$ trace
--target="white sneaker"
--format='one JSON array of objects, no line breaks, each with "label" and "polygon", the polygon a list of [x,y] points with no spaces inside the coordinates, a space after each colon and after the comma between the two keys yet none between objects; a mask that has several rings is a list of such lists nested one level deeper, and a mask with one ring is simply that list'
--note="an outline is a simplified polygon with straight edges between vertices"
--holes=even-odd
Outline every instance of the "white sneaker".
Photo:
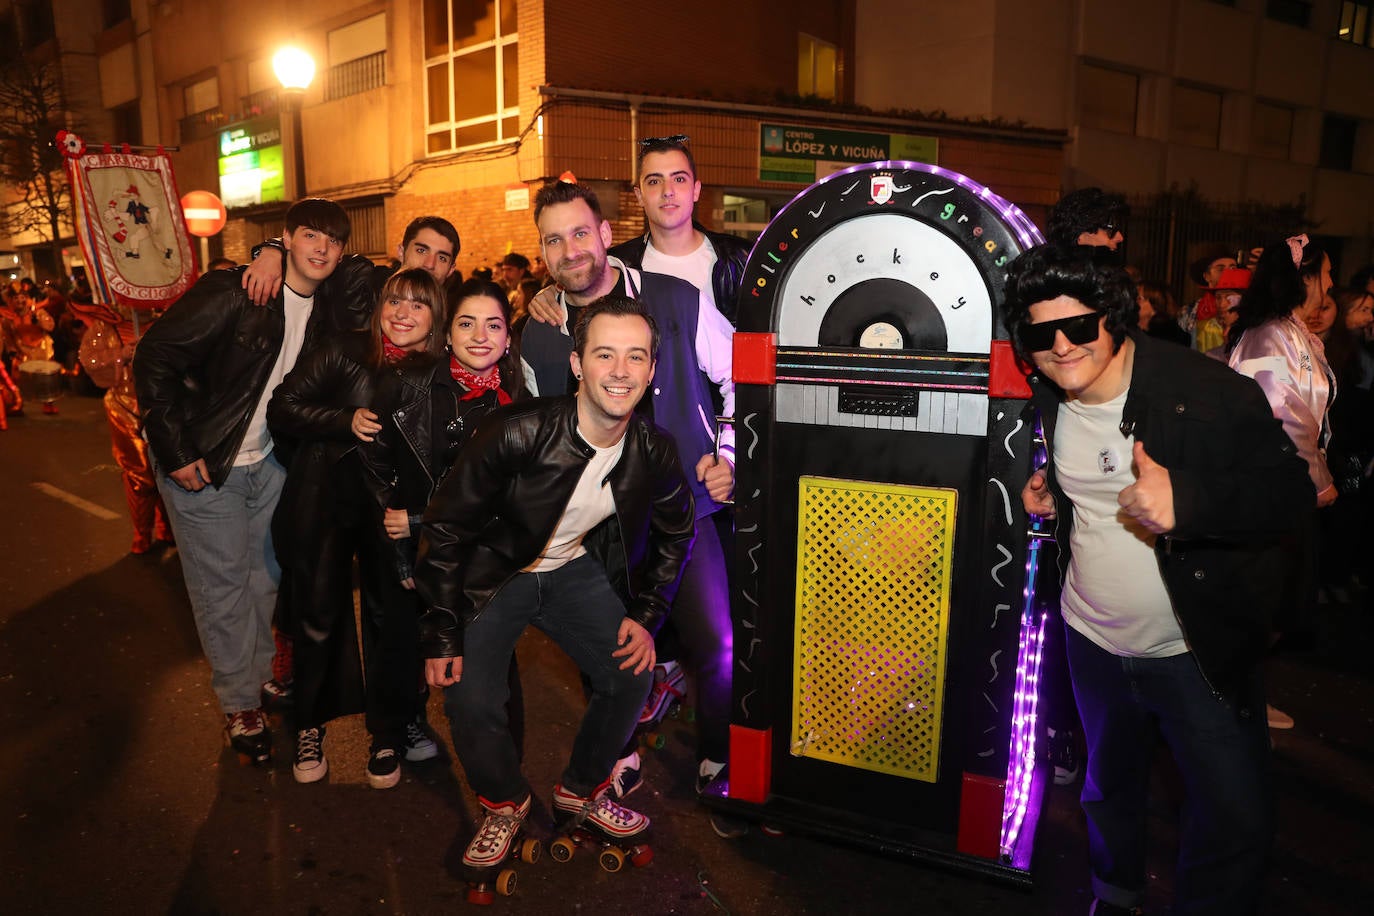
[{"label": "white sneaker", "polygon": [[298,783],[314,783],[324,778],[328,771],[328,763],[323,750],[323,742],[325,735],[325,728],[321,726],[301,730],[297,732],[297,744],[293,766],[293,776]]}]

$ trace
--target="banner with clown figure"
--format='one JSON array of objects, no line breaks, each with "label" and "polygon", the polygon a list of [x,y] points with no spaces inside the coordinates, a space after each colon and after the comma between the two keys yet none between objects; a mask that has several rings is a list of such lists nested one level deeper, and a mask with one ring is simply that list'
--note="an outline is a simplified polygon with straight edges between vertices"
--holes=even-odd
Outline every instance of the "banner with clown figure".
[{"label": "banner with clown figure", "polygon": [[79,136],[62,130],[56,138],[64,156],[74,204],[76,232],[85,258],[90,284],[97,299],[122,311],[165,309],[185,292],[197,277],[197,266],[181,208],[170,158],[160,148],[150,155],[133,152],[127,145],[117,152],[107,145],[100,152],[89,152]]}]

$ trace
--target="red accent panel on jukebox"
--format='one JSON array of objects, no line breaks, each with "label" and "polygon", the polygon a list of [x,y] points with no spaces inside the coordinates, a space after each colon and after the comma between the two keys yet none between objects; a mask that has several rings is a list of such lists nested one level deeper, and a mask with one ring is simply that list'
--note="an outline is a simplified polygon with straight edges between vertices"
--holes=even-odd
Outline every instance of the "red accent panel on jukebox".
[{"label": "red accent panel on jukebox", "polygon": [[735,353],[737,455],[735,623],[730,785],[706,795],[706,804],[734,813],[1025,882],[1035,817],[1019,799],[1040,797],[1034,792],[991,791],[988,786],[1028,786],[1034,751],[1011,753],[1016,730],[1034,723],[1025,700],[1028,624],[1026,523],[1014,498],[1030,473],[1032,443],[1025,401],[1008,373],[1007,335],[997,311],[1009,260],[1042,239],[1022,212],[966,177],[922,163],[886,162],[845,169],[803,192],[774,219],[753,248],[740,295]]}]

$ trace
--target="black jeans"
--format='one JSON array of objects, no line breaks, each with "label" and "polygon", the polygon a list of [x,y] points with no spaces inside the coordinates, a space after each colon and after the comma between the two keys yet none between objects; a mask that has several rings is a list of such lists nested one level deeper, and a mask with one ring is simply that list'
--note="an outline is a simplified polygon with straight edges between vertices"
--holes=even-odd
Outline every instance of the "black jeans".
[{"label": "black jeans", "polygon": [[623,659],[612,657],[625,610],[598,561],[587,554],[549,573],[517,573],[465,629],[462,680],[445,689],[445,708],[450,721],[452,740],[470,786],[482,798],[492,802],[522,801],[529,793],[507,714],[509,665],[516,643],[528,625],[539,627],[574,660],[591,686],[591,695],[561,781],[566,790],[587,797],[607,779],[623,745],[635,727],[652,682],[652,668],[637,674],[619,667]]}]

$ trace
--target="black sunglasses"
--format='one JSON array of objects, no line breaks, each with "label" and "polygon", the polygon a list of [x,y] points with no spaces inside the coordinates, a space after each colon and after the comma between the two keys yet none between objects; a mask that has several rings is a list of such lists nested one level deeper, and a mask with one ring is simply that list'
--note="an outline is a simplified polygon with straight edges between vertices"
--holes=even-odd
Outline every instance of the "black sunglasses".
[{"label": "black sunglasses", "polygon": [[663,145],[686,144],[690,142],[690,136],[682,134],[675,135],[664,137],[644,138],[639,140],[640,147],[646,148],[657,145]]},{"label": "black sunglasses", "polygon": [[1044,351],[1053,349],[1057,332],[1062,332],[1070,343],[1076,345],[1084,345],[1097,339],[1102,316],[1094,311],[1086,314],[1074,316],[1046,322],[1027,324],[1021,328],[1020,339],[1023,346],[1031,352]]},{"label": "black sunglasses", "polygon": [[1098,227],[1101,231],[1105,232],[1109,238],[1114,235],[1119,231],[1119,227],[1113,221],[1109,221],[1102,224]]}]

